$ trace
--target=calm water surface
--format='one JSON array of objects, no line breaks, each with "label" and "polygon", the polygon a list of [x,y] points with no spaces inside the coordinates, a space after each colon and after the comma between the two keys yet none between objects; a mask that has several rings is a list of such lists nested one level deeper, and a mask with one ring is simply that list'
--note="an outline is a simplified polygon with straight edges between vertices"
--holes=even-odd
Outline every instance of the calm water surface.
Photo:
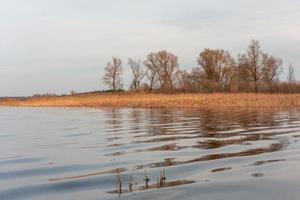
[{"label": "calm water surface", "polygon": [[[268,199],[277,200],[288,199],[300,199],[300,112],[294,110],[288,111],[260,111],[250,112],[224,111],[220,112],[192,109],[82,109],[60,108],[0,108],[0,200],[28,199],[32,200],[73,199],[97,200],[104,199],[207,199],[213,200],[236,199]],[[166,179],[164,183],[160,184],[160,174],[164,171]],[[121,180],[122,194],[118,194],[118,176]],[[145,174],[150,179],[147,190],[145,184]],[[128,182],[132,182],[133,192],[129,192]]]}]

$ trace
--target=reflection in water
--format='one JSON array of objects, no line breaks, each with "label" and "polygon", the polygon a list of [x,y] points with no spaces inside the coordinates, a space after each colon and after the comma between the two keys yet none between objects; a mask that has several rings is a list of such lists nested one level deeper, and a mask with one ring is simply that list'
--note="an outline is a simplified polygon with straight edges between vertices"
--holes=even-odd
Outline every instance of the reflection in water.
[{"label": "reflection in water", "polygon": [[91,176],[96,176],[106,174],[120,173],[126,171],[124,168],[120,168],[116,169],[106,171],[98,172],[97,172],[86,174],[79,175],[73,176],[64,177],[58,178],[54,178],[48,180],[50,181],[60,181],[65,180],[76,179],[83,178]]},{"label": "reflection in water", "polygon": [[[204,184],[229,183],[233,180],[257,180],[252,178],[271,179],[276,173],[275,165],[285,169],[290,162],[298,163],[298,159],[292,152],[300,149],[297,139],[300,131],[300,112],[293,110],[284,112],[265,110],[258,111],[224,110],[219,112],[210,110],[184,109],[84,109],[80,110],[66,109],[38,109],[16,110],[12,112],[8,109],[6,114],[12,116],[6,117],[0,112],[0,134],[12,135],[1,139],[0,164],[0,199],[21,199],[25,196],[31,199],[39,199],[40,195],[48,196],[61,194],[64,199],[71,199],[81,191],[86,195],[82,199],[97,199],[99,195],[105,199],[113,199],[120,191],[128,196],[132,192],[138,193],[147,189],[151,192],[158,188],[168,188],[174,190],[178,188],[202,187]],[[20,116],[13,122],[4,119],[14,119],[13,116]],[[114,179],[118,173],[119,182]],[[97,191],[90,194],[90,190]],[[119,183],[119,189],[115,186]]]},{"label": "reflection in water", "polygon": [[[182,185],[186,185],[188,184],[195,183],[195,181],[188,180],[184,180],[166,181],[167,179],[165,172],[164,170],[160,172],[160,176],[156,178],[158,179],[157,180],[155,184],[150,184],[148,183],[152,180],[148,177],[145,170],[145,178],[144,176],[145,185],[139,187],[137,181],[135,184],[135,188],[133,191],[133,178],[134,180],[133,174],[131,174],[127,177],[122,176],[120,171],[119,170],[116,174],[116,190],[108,191],[108,193],[115,193],[120,195],[121,194],[151,189],[158,189],[163,188],[174,187]],[[125,186],[124,181],[125,179],[128,183],[128,190]]]},{"label": "reflection in water", "polygon": [[[140,138],[130,142],[133,144],[151,144],[156,146],[149,148],[145,148],[141,145],[139,149],[121,153],[128,154],[133,154],[141,152],[148,152],[181,151],[185,149],[204,149],[208,150],[221,149],[230,146],[246,147],[241,151],[236,151],[233,147],[231,152],[222,152],[222,149],[217,153],[210,153],[197,157],[185,160],[180,160],[175,157],[162,158],[165,161],[158,161],[144,164],[136,165],[136,169],[139,170],[146,168],[157,168],[181,165],[206,161],[218,160],[228,158],[252,156],[284,150],[289,143],[287,138],[278,136],[291,134],[295,133],[295,130],[287,130],[283,128],[283,124],[288,124],[298,119],[295,115],[288,113],[289,117],[287,119],[284,112],[281,117],[277,112],[268,111],[266,112],[239,112],[226,111],[224,112],[217,112],[209,110],[179,110],[156,110],[152,109],[145,113],[135,110],[130,113],[132,128],[128,131],[134,133],[131,138]],[[275,159],[264,161],[255,161],[255,166],[282,161],[285,159]],[[232,167],[221,167],[219,168],[211,169],[211,173],[227,171],[232,169]],[[263,177],[264,173],[255,173],[250,176],[257,177]],[[263,146],[256,144],[260,141],[267,141]],[[292,124],[289,128],[298,128],[297,124]],[[116,153],[108,156],[119,155],[117,151]],[[145,124],[141,128],[140,124]],[[163,145],[155,145],[157,143]],[[186,145],[179,145],[183,143]],[[156,188],[152,185],[151,187]]]},{"label": "reflection in water", "polygon": [[285,145],[280,143],[274,143],[267,147],[263,147],[245,150],[245,151],[229,153],[225,153],[211,154],[196,158],[184,161],[175,161],[175,159],[165,159],[165,161],[161,162],[150,163],[145,165],[138,165],[138,169],[142,169],[146,167],[155,168],[159,167],[163,167],[175,165],[180,165],[189,163],[205,161],[216,160],[220,159],[237,157],[250,156],[273,152],[278,151],[283,149]]},{"label": "reflection in water", "polygon": [[258,166],[263,165],[268,163],[272,163],[276,162],[285,161],[285,159],[278,159],[274,160],[270,160],[262,161],[257,161],[252,165]]},{"label": "reflection in water", "polygon": [[211,170],[211,172],[220,172],[230,170],[233,168],[231,167],[226,167],[222,168],[219,168]]},{"label": "reflection in water", "polygon": [[258,178],[259,177],[263,177],[265,175],[262,173],[253,173],[252,176]]},{"label": "reflection in water", "polygon": [[135,152],[146,151],[176,151],[187,147],[181,146],[179,146],[175,143],[171,143],[173,144],[161,145],[163,146],[153,147],[148,149],[142,150],[138,150]]},{"label": "reflection in water", "polygon": [[256,141],[261,139],[261,136],[258,134],[251,134],[247,135],[244,136],[242,135],[239,137],[241,138],[225,140],[213,140],[197,141],[198,145],[193,146],[197,148],[209,149],[213,149],[222,147],[230,145],[238,144],[243,145],[245,142]]}]

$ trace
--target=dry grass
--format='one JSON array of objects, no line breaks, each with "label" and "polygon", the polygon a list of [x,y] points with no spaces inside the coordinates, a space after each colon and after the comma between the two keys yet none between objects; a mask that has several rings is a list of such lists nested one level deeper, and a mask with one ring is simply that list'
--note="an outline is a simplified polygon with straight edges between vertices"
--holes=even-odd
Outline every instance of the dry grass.
[{"label": "dry grass", "polygon": [[193,107],[198,108],[218,108],[216,109],[225,108],[277,108],[300,107],[300,94],[264,94],[242,93],[235,93],[237,94],[227,93],[201,94],[144,94],[122,93],[117,94],[87,94],[64,96],[29,97],[24,99],[12,98],[8,98],[0,100],[0,105],[5,106],[19,106],[42,107],[127,107],[168,108],[174,108],[185,107],[189,108]]}]

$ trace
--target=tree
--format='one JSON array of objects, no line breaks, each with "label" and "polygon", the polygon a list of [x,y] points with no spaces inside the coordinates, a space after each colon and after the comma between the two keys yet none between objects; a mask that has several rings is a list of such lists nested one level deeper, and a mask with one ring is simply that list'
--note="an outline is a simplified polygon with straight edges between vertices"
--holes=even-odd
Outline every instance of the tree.
[{"label": "tree", "polygon": [[128,59],[128,63],[131,68],[132,74],[133,75],[133,79],[130,87],[136,92],[138,92],[140,89],[140,85],[142,80],[145,76],[146,74],[143,69],[142,66],[141,61],[139,60],[136,61],[132,59]]},{"label": "tree", "polygon": [[146,75],[149,82],[148,89],[149,87],[149,92],[150,92],[156,87],[159,80],[158,79],[157,70],[155,68],[155,64],[154,64],[152,59],[150,60],[146,60],[144,63],[147,68],[147,70]]},{"label": "tree", "polygon": [[248,58],[247,59],[246,54],[238,54],[237,60],[238,66],[238,70],[237,68],[238,72],[237,71],[238,75],[240,81],[247,81],[249,79],[250,75]]},{"label": "tree", "polygon": [[146,61],[144,62],[149,72],[150,78],[150,85],[154,86],[153,85],[154,83],[159,82],[159,87],[164,90],[168,91],[172,90],[171,91],[175,89],[175,84],[178,78],[179,72],[179,70],[178,57],[171,53],[166,51],[160,51],[156,53],[150,53],[147,57]]},{"label": "tree", "polygon": [[258,40],[252,40],[249,45],[247,50],[246,57],[246,65],[248,68],[248,73],[250,77],[254,83],[254,91],[257,92],[258,92],[258,82],[261,80],[262,76],[262,70],[264,62],[264,58],[263,60],[264,55],[262,51]]},{"label": "tree", "polygon": [[203,82],[202,77],[202,72],[200,68],[198,67],[196,67],[192,69],[190,75],[191,76],[189,76],[196,91],[201,91],[202,87],[201,89],[202,80]]},{"label": "tree", "polygon": [[119,59],[115,57],[113,57],[112,60],[112,62],[108,62],[105,68],[105,73],[102,79],[104,83],[108,85],[113,91],[114,92],[117,90],[122,89],[121,77],[122,71],[122,61]]},{"label": "tree", "polygon": [[221,49],[204,49],[199,55],[197,59],[197,64],[201,67],[202,75],[202,79],[207,82],[208,81],[212,85],[218,85],[216,86],[220,88],[219,89],[223,88],[226,84],[230,82],[233,77],[232,69],[233,70],[234,70],[235,62],[233,58],[228,51],[225,51]]},{"label": "tree", "polygon": [[282,64],[282,60],[278,58],[272,57],[274,56],[269,56],[268,54],[264,54],[263,57],[263,63],[262,74],[262,78],[264,82],[269,84],[277,80],[280,72],[280,68]]},{"label": "tree", "polygon": [[293,88],[294,82],[295,84],[295,79],[294,68],[292,64],[290,64],[288,68],[288,72],[287,79],[289,86],[289,91],[291,92]]},{"label": "tree", "polygon": [[267,54],[262,51],[259,42],[260,41],[252,40],[248,46],[246,54],[239,55],[238,60],[238,66],[239,82],[243,84],[243,86],[248,85],[249,87],[249,82],[254,84],[254,91],[258,93],[259,87],[259,83],[264,83],[268,85],[271,90],[274,82],[278,80],[278,75],[279,75],[282,63],[282,60],[273,56]]},{"label": "tree", "polygon": [[196,91],[196,89],[195,85],[193,81],[192,74],[185,70],[180,70],[179,75],[180,73],[180,80],[179,78],[180,84],[179,82],[181,91],[186,92],[192,92]]}]

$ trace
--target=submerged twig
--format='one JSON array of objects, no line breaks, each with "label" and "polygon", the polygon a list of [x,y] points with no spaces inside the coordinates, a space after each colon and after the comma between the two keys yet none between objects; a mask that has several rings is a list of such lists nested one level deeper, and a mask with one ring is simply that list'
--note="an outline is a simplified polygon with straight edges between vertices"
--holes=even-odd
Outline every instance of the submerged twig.
[{"label": "submerged twig", "polygon": [[129,192],[133,192],[133,177],[134,169],[133,167],[131,174],[129,175],[128,182]]},{"label": "submerged twig", "polygon": [[145,176],[144,181],[145,179],[145,185],[148,190],[149,187],[148,183],[150,180],[146,173],[146,169],[145,171]]},{"label": "submerged twig", "polygon": [[131,174],[129,177],[129,185],[128,185],[130,193],[131,192],[133,192],[133,178]]},{"label": "submerged twig", "polygon": [[122,181],[120,172],[117,172],[116,176],[117,180],[117,191],[120,195],[122,192]]},{"label": "submerged twig", "polygon": [[160,187],[161,187],[165,186],[166,180],[165,172],[163,168],[163,171],[160,171]]}]

